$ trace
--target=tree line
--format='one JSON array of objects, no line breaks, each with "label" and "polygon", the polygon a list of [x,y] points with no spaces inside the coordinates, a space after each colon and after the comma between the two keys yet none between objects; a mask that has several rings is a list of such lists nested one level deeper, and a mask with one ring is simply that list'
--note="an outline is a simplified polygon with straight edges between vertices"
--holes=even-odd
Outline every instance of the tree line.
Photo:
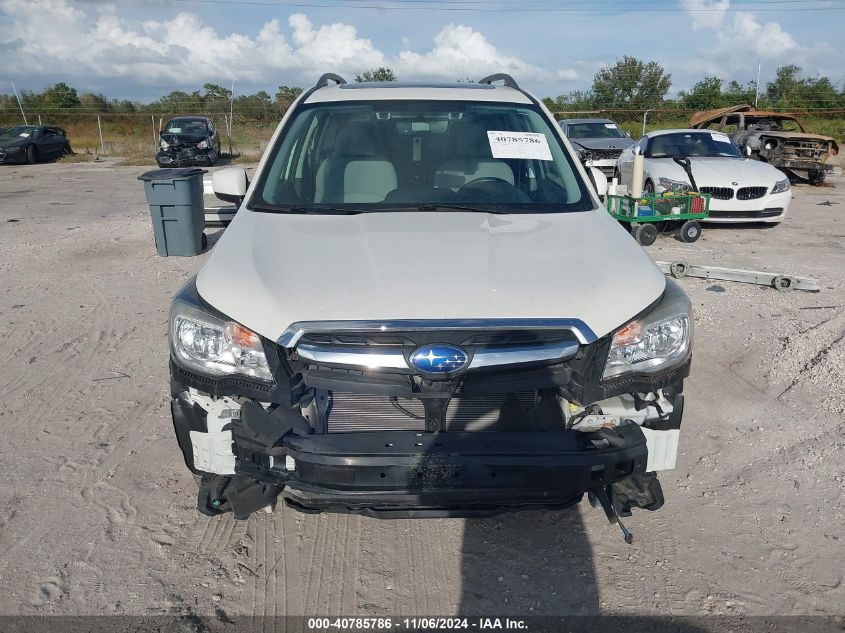
[{"label": "tree line", "polygon": [[[778,67],[774,81],[758,88],[753,80],[743,84],[735,80],[725,81],[715,76],[705,77],[673,99],[668,98],[672,85],[672,76],[656,61],[646,62],[630,56],[625,56],[611,65],[603,67],[596,73],[589,90],[576,90],[554,98],[548,97],[543,100],[552,111],[623,110],[641,111],[650,108],[704,110],[754,102],[756,97],[760,108],[783,110],[820,110],[845,109],[845,88],[839,88],[826,76],[807,77],[797,65]],[[272,95],[262,90],[250,95],[236,95],[233,99],[231,90],[217,84],[207,83],[201,89],[192,92],[174,91],[151,103],[112,99],[100,94],[88,93],[78,94],[77,90],[62,81],[40,92],[24,91],[20,95],[24,110],[29,114],[84,111],[103,113],[227,113],[231,107],[237,116],[242,115],[254,119],[276,119],[302,91],[301,87],[282,85]],[[355,76],[356,81],[396,81],[397,77],[391,68],[380,67]],[[12,112],[19,109],[15,95],[0,94],[0,112]]]}]

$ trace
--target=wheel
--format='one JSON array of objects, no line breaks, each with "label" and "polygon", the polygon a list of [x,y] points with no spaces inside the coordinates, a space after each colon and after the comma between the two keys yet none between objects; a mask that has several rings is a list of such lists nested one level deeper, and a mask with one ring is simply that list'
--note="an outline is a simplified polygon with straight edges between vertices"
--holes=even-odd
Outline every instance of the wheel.
[{"label": "wheel", "polygon": [[640,230],[643,225],[636,223],[630,223],[628,228],[629,232],[635,241],[639,242],[639,236]]},{"label": "wheel", "polygon": [[61,156],[66,155],[74,155],[74,153],[71,146],[69,142],[66,142],[60,153]]},{"label": "wheel", "polygon": [[208,239],[207,235],[203,233],[202,235],[201,242],[202,252],[206,251],[208,246]]},{"label": "wheel", "polygon": [[808,172],[808,178],[809,184],[816,186],[821,184],[825,180],[826,174],[826,170],[816,170]]},{"label": "wheel", "polygon": [[643,187],[643,193],[653,194],[655,192],[655,188],[653,182],[649,179],[647,179],[644,184]]},{"label": "wheel", "polygon": [[639,243],[644,246],[648,246],[654,243],[656,240],[658,232],[656,227],[652,224],[642,224],[639,228],[636,238]]},{"label": "wheel", "polygon": [[701,226],[699,222],[695,220],[689,220],[684,222],[680,228],[679,235],[681,242],[691,243],[696,241],[701,235]]},{"label": "wheel", "polygon": [[26,150],[26,159],[29,164],[34,164],[37,162],[39,155],[37,147],[34,145],[29,145]]},{"label": "wheel", "polygon": [[218,151],[209,156],[209,166],[213,167],[214,166],[218,163],[220,155],[220,151]]}]

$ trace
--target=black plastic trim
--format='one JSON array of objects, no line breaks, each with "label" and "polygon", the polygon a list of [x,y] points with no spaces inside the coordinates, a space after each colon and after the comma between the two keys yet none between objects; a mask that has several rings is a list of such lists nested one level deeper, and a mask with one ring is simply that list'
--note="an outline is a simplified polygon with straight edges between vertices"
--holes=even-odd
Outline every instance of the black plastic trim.
[{"label": "black plastic trim", "polygon": [[485,84],[489,85],[497,81],[503,81],[505,86],[523,92],[515,80],[509,74],[501,73],[496,73],[480,79],[478,84]]},{"label": "black plastic trim", "polygon": [[344,78],[337,74],[333,73],[324,73],[318,80],[314,87],[316,89],[328,86],[330,80],[338,85],[343,85],[348,83]]}]

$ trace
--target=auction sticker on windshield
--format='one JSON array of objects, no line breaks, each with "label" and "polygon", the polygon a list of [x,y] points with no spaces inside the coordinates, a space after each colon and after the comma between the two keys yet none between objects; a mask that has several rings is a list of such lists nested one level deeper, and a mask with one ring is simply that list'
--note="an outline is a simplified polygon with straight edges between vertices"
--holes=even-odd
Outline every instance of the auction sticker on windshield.
[{"label": "auction sticker on windshield", "polygon": [[493,158],[512,159],[531,159],[547,161],[553,160],[546,136],[542,133],[497,131],[488,131],[487,133]]},{"label": "auction sticker on windshield", "polygon": [[715,141],[723,143],[731,143],[730,138],[725,134],[715,132],[711,134],[711,138]]}]

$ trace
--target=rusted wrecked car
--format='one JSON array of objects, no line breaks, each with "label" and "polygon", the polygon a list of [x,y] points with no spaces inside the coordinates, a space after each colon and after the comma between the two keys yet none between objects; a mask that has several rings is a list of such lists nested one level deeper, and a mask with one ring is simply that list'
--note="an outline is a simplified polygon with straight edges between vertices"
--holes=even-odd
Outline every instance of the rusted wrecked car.
[{"label": "rusted wrecked car", "polygon": [[834,167],[827,161],[838,153],[838,145],[832,137],[807,133],[803,125],[795,115],[759,110],[749,104],[730,107],[695,113],[690,120],[690,128],[717,130],[728,134],[735,143],[751,158],[767,162],[787,173],[791,179],[804,179],[815,185],[820,184]]}]

